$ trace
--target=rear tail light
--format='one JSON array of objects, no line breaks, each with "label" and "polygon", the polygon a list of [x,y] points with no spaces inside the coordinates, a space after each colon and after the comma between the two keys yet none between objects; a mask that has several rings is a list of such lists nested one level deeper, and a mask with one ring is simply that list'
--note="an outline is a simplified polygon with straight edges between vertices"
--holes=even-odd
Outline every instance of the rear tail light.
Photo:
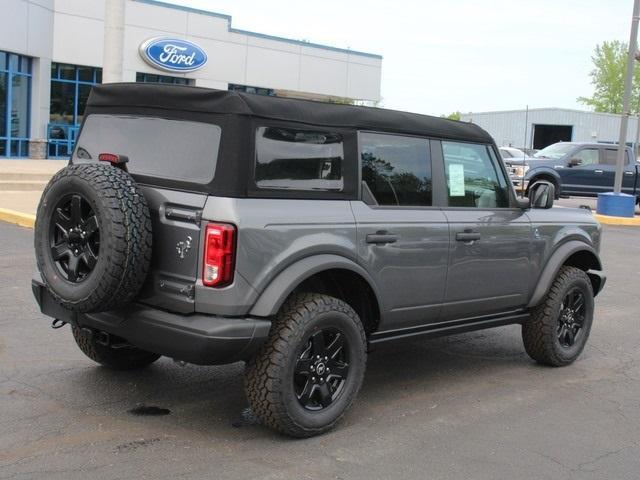
[{"label": "rear tail light", "polygon": [[108,162],[114,165],[120,165],[128,162],[129,160],[127,156],[123,155],[116,154],[110,153],[100,153],[98,156],[98,160]]},{"label": "rear tail light", "polygon": [[233,282],[236,235],[236,228],[232,225],[226,224],[208,223],[205,232],[204,261],[202,279],[204,285],[211,287],[222,287],[228,285]]}]

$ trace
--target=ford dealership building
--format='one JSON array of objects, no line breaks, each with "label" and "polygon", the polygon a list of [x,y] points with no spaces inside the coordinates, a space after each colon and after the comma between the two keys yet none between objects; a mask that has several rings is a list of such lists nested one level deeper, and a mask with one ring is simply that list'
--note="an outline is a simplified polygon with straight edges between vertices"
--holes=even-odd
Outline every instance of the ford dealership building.
[{"label": "ford dealership building", "polygon": [[[381,56],[241,30],[232,27],[232,18],[226,15],[172,5],[154,0],[125,0],[122,67],[122,81],[174,83],[279,96],[289,96],[330,101],[352,100],[374,102],[380,99]],[[35,158],[67,157],[73,147],[91,86],[102,81],[105,0],[3,0],[0,22],[0,158],[30,157]]]}]

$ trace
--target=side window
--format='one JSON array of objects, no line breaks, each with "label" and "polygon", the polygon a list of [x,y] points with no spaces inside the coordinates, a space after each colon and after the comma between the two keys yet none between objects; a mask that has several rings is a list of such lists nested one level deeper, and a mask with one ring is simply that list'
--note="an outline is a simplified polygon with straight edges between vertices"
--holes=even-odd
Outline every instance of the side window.
[{"label": "side window", "polygon": [[442,144],[447,185],[449,206],[458,207],[497,208],[504,208],[509,206],[507,183],[502,172],[497,165],[497,160],[488,145],[443,141]]},{"label": "side window", "polygon": [[[617,149],[609,149],[609,148],[604,150],[604,157],[602,163],[608,165],[616,165],[617,159]],[[629,164],[630,160],[628,150],[625,153],[625,164]]]},{"label": "side window", "polygon": [[594,165],[599,163],[599,153],[598,149],[592,148],[586,148],[588,149],[583,149],[573,154],[571,158],[576,158],[581,160],[580,166],[585,166]]},{"label": "side window", "polygon": [[301,129],[285,127],[258,127],[256,134],[256,158],[255,181],[258,188],[313,191],[342,191],[344,185],[343,176],[344,151],[342,134],[326,131]]},{"label": "side window", "polygon": [[361,133],[359,137],[362,166],[362,179],[379,205],[408,206],[432,206],[432,189],[431,166],[429,154],[429,141],[421,138],[383,134],[367,133]]}]

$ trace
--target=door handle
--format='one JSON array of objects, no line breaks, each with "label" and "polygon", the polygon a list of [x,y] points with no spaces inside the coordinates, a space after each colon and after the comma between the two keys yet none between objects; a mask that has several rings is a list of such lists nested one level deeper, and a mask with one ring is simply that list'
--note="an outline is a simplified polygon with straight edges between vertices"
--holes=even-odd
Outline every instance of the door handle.
[{"label": "door handle", "polygon": [[481,236],[480,232],[475,232],[471,230],[465,230],[464,232],[460,232],[456,233],[456,241],[468,242],[472,242],[478,240],[480,240]]},{"label": "door handle", "polygon": [[395,243],[397,240],[397,235],[384,231],[379,231],[374,234],[366,234],[366,243],[373,244],[382,244],[380,245],[391,243]]},{"label": "door handle", "polygon": [[630,171],[625,171],[624,174],[626,175],[630,175],[628,176],[634,175],[634,172]]},{"label": "door handle", "polygon": [[598,174],[602,174],[603,172],[604,171],[600,169],[596,169],[595,168],[594,173]]}]

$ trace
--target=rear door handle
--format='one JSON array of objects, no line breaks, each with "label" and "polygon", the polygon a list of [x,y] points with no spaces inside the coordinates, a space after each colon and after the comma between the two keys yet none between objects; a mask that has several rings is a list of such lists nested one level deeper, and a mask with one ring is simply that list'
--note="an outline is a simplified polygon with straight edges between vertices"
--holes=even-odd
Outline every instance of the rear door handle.
[{"label": "rear door handle", "polygon": [[480,240],[481,236],[480,232],[476,232],[469,230],[465,230],[464,232],[460,232],[456,233],[456,241],[469,242]]},{"label": "rear door handle", "polygon": [[602,174],[603,172],[604,171],[600,169],[596,169],[595,168],[594,173],[598,174]]},{"label": "rear door handle", "polygon": [[634,172],[630,171],[625,171],[624,174],[627,175],[634,175]]},{"label": "rear door handle", "polygon": [[380,231],[373,234],[366,234],[366,243],[373,244],[382,244],[395,243],[397,240],[397,235],[384,231]]}]

